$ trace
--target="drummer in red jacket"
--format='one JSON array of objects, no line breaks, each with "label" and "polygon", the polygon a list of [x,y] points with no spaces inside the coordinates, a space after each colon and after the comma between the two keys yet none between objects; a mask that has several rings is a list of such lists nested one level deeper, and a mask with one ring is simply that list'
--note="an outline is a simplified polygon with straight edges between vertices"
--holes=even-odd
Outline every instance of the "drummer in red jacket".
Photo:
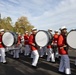
[{"label": "drummer in red jacket", "polygon": [[63,28],[60,28],[61,33],[58,38],[58,49],[59,53],[61,56],[61,58],[59,68],[59,73],[65,73],[66,75],[70,75],[71,73],[70,67],[70,63],[68,55],[68,47],[66,41],[66,36],[67,30],[65,26],[61,27]]},{"label": "drummer in red jacket", "polygon": [[13,58],[19,59],[19,54],[20,50],[21,38],[20,33],[16,34],[18,35],[17,39],[18,37],[18,41],[16,45],[14,45],[14,49],[15,47]]},{"label": "drummer in red jacket", "polygon": [[24,37],[24,41],[25,47],[24,55],[27,56],[30,54],[30,50],[29,41],[29,35],[28,31],[25,31]]},{"label": "drummer in red jacket", "polygon": [[3,44],[2,43],[2,36],[4,33],[4,29],[0,29],[0,52],[1,56],[0,61],[1,62],[5,64],[6,64],[5,53],[5,48]]},{"label": "drummer in red jacket", "polygon": [[[51,62],[54,63],[55,63],[55,59],[53,50],[51,45],[50,43],[47,47],[47,61],[50,61],[51,58]],[[49,31],[51,35],[52,33],[52,29],[48,29],[48,33]],[[52,39],[52,41],[53,41],[53,40]]]},{"label": "drummer in red jacket", "polygon": [[37,29],[35,28],[33,28],[32,31],[32,33],[29,38],[29,43],[31,47],[32,53],[33,58],[32,67],[37,68],[38,58],[39,60],[39,55],[38,50],[35,43],[35,34],[37,33]]},{"label": "drummer in red jacket", "polygon": [[55,32],[53,36],[53,47],[54,51],[53,49],[55,56],[55,58],[58,58],[59,56],[57,43],[59,34],[58,35],[58,30],[53,31]]}]

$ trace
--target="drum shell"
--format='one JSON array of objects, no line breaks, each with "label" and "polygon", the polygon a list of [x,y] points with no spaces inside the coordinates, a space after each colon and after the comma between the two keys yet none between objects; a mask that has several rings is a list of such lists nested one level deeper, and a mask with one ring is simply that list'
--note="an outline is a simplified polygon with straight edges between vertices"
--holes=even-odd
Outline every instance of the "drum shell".
[{"label": "drum shell", "polygon": [[47,31],[46,32],[48,35],[49,41],[47,45],[51,45],[53,38],[53,37],[52,33],[51,33]]},{"label": "drum shell", "polygon": [[18,42],[18,34],[14,33],[16,32],[11,32],[14,37],[14,43],[12,44],[17,44]]}]

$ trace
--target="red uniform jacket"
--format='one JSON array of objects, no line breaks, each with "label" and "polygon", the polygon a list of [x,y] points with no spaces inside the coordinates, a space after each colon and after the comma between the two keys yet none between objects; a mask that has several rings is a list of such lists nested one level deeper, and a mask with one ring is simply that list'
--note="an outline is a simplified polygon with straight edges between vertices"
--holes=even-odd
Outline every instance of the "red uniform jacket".
[{"label": "red uniform jacket", "polygon": [[57,44],[59,34],[58,36],[58,34],[54,34],[53,39],[53,43],[56,43]]},{"label": "red uniform jacket", "polygon": [[24,37],[24,39],[25,43],[24,41],[25,45],[27,45],[29,44],[29,36],[25,34]]},{"label": "red uniform jacket", "polygon": [[67,54],[67,49],[66,51],[64,47],[62,48],[60,48],[66,44],[66,41],[63,35],[60,34],[58,38],[58,44],[57,42],[58,46],[59,54],[63,55]]},{"label": "red uniform jacket", "polygon": [[0,48],[4,48],[4,47],[2,43],[2,35],[0,33]]},{"label": "red uniform jacket", "polygon": [[16,47],[18,47],[20,45],[21,41],[21,36],[18,35],[18,43],[17,41]]},{"label": "red uniform jacket", "polygon": [[21,42],[21,36],[18,35],[18,44],[22,43]]},{"label": "red uniform jacket", "polygon": [[35,35],[31,34],[29,38],[29,43],[31,46],[31,50],[34,51],[32,50],[37,50],[37,48],[36,47],[32,45],[34,43],[35,45]]}]

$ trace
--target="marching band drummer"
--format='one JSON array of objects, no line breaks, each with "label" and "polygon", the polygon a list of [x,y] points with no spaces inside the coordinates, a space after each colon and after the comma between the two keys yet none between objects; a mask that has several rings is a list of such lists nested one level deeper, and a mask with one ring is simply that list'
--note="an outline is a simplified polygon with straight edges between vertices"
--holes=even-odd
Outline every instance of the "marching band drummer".
[{"label": "marching band drummer", "polygon": [[19,59],[19,55],[20,49],[21,38],[19,34],[18,35],[18,41],[16,45],[14,45],[15,51],[14,49],[14,54],[13,58],[15,58]]},{"label": "marching band drummer", "polygon": [[59,53],[61,56],[59,68],[59,73],[65,73],[66,75],[70,75],[71,73],[70,67],[70,63],[68,55],[68,47],[66,42],[66,38],[67,28],[64,26],[61,28],[60,29],[61,32],[58,38],[58,49]]},{"label": "marching band drummer", "polygon": [[20,50],[21,55],[24,51],[25,50],[24,45],[24,34],[22,34],[21,37],[21,42],[22,48]]},{"label": "marching band drummer", "polygon": [[30,50],[29,41],[29,35],[28,31],[25,31],[24,38],[24,42],[25,46],[24,55],[27,56],[30,54]]},{"label": "marching band drummer", "polygon": [[21,33],[18,33],[18,39],[20,43],[19,48],[20,48],[19,52],[20,54],[22,46],[21,41],[21,37],[22,39]]},{"label": "marching band drummer", "polygon": [[[11,55],[14,55],[13,58],[15,58],[15,53],[15,52],[16,51],[12,50],[10,52]],[[11,49],[13,49],[15,48],[15,45],[11,46]],[[20,33],[16,32],[17,33],[15,34],[20,36]]]},{"label": "marching band drummer", "polygon": [[38,50],[35,43],[35,34],[37,33],[37,29],[35,28],[33,28],[32,31],[32,33],[29,38],[29,43],[31,47],[33,59],[32,66],[33,68],[37,68],[38,58],[39,60],[39,55]]},{"label": "marching band drummer", "polygon": [[[51,58],[51,62],[54,63],[55,61],[54,53],[52,47],[50,43],[47,47],[47,61],[50,61],[50,57]],[[48,29],[48,32],[52,33],[52,29]]]},{"label": "marching band drummer", "polygon": [[55,55],[55,58],[58,58],[59,56],[57,43],[59,34],[58,35],[58,30],[53,31],[55,32],[53,38],[53,47]]},{"label": "marching band drummer", "polygon": [[4,33],[4,29],[0,29],[0,51],[1,55],[0,62],[3,62],[1,63],[6,64],[5,53],[5,48],[3,44],[2,43],[2,36]]}]

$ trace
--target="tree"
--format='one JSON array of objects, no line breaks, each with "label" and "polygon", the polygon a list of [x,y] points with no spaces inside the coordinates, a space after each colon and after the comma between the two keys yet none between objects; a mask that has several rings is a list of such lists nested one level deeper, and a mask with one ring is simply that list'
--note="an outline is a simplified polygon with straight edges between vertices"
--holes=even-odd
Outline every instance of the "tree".
[{"label": "tree", "polygon": [[0,29],[3,28],[3,29],[11,31],[16,32],[24,33],[26,30],[30,32],[32,30],[30,29],[34,27],[34,26],[30,24],[30,23],[27,18],[28,17],[21,16],[23,17],[18,18],[17,23],[16,21],[14,26],[13,28],[12,21],[11,17],[6,17],[5,19],[5,16],[2,20],[0,17]]},{"label": "tree", "polygon": [[2,29],[13,31],[12,20],[10,17],[6,17],[8,18],[4,18],[0,20],[0,28],[4,28]]},{"label": "tree", "polygon": [[27,18],[28,17],[21,16],[23,17],[18,18],[17,22],[15,24],[16,31],[19,32],[24,33],[26,30],[30,32],[32,30],[30,29],[34,27],[34,26],[30,24]]}]

